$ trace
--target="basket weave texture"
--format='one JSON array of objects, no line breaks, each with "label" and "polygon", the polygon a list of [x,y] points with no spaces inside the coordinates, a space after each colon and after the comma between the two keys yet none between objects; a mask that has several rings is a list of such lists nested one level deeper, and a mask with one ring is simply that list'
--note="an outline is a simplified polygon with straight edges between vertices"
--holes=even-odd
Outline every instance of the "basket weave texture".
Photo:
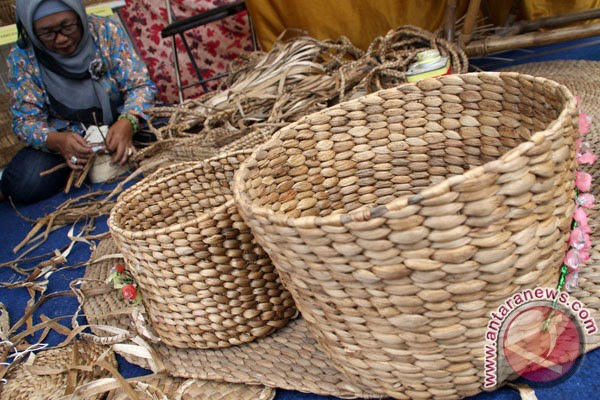
[{"label": "basket weave texture", "polygon": [[578,121],[575,100],[566,88],[550,80],[513,73],[479,73],[441,77],[382,91],[310,115],[281,130],[252,154],[236,174],[233,188],[238,207],[260,244],[266,249],[321,348],[350,380],[370,388],[375,392],[399,398],[453,398],[475,394],[483,389],[484,336],[490,313],[515,292],[540,285],[555,286],[567,243],[574,202],[575,138]]},{"label": "basket weave texture", "polygon": [[0,167],[4,167],[10,162],[13,157],[24,145],[13,132],[12,122],[12,118],[10,110],[10,95],[7,93],[1,93],[0,96]]},{"label": "basket weave texture", "polygon": [[257,245],[250,230],[236,210],[230,187],[234,172],[251,152],[243,151],[210,159],[173,173],[154,180],[144,180],[136,190],[127,192],[113,208],[108,222],[113,236],[125,259],[128,267],[139,286],[152,326],[165,344],[181,348],[217,348],[246,343],[284,326],[296,312],[291,295],[281,286],[277,273],[263,249]]},{"label": "basket weave texture", "polygon": [[0,26],[4,26],[14,24],[16,19],[15,10],[15,0],[0,0]]}]

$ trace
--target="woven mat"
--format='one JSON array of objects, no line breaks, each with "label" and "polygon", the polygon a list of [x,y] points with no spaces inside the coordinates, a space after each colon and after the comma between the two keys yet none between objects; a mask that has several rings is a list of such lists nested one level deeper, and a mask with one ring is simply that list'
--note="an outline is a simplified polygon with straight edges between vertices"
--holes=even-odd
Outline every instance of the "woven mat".
[{"label": "woven mat", "polygon": [[[152,346],[170,374],[180,377],[224,381],[235,383],[255,384],[326,395],[353,397],[378,397],[350,383],[332,366],[330,361],[317,347],[315,340],[310,336],[305,322],[301,319],[296,319],[272,335],[243,346],[212,350],[177,349],[161,344],[153,344]],[[83,309],[89,323],[95,325],[109,325],[129,330],[131,320],[128,315],[119,314],[119,310],[126,306],[114,290],[93,296],[86,296]],[[105,287],[104,280],[109,274],[109,270],[120,261],[114,259],[99,262],[87,268],[84,278],[89,282],[81,286],[85,293],[94,288]],[[119,252],[111,238],[101,242],[93,257],[98,257]],[[121,354],[130,362],[145,368],[150,368],[145,359],[132,357],[128,354]],[[98,336],[106,334],[102,331],[92,329]]]},{"label": "woven mat", "polygon": [[[78,344],[77,363],[73,359],[74,344],[37,353],[32,363],[23,362],[6,375],[7,383],[1,387],[0,399],[10,400],[27,400],[42,399],[49,400],[61,398],[65,395],[70,367],[79,366],[92,366],[108,348],[81,340]],[[91,371],[78,371],[76,377],[77,385],[88,383],[100,378],[110,376],[109,372],[96,367]],[[111,351],[105,359],[111,366],[116,366],[116,359]]]},{"label": "woven mat", "polygon": [[[368,393],[367,389],[350,384],[332,365],[326,356],[321,352],[308,332],[305,321],[298,319],[273,335],[244,346],[218,350],[178,350],[162,345],[152,345],[170,373],[177,376],[251,384],[258,384],[325,395],[344,397],[381,397]],[[593,115],[595,122],[587,138],[596,154],[600,154],[600,104],[596,100],[600,90],[600,63],[581,61],[563,61],[519,66],[511,69],[521,72],[550,78],[564,84],[581,97],[586,112]],[[600,213],[594,210],[590,214],[590,225],[593,229],[591,259],[581,271],[579,289],[571,295],[581,301],[591,312],[596,321],[600,321]],[[131,322],[127,315],[118,315],[118,310],[123,306],[115,291],[87,298],[83,308],[90,324],[106,324],[127,328]],[[85,279],[104,280],[115,261],[110,262],[100,262],[87,269]],[[118,252],[112,241],[105,240],[98,248],[95,256]],[[600,334],[588,337],[586,352],[600,346]],[[589,171],[594,176],[595,182],[600,182],[600,161]],[[128,360],[143,367],[149,367],[145,360],[125,355]],[[600,184],[593,187],[593,194],[600,199]]]}]

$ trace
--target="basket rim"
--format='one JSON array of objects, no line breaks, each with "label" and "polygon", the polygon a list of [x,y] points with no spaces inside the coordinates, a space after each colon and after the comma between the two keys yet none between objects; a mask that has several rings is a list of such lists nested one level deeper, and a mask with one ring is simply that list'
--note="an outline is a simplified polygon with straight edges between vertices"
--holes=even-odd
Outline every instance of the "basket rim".
[{"label": "basket rim", "polygon": [[[140,187],[139,185],[145,184],[155,179],[157,180],[161,178],[181,171],[186,170],[190,167],[198,165],[201,161],[183,161],[164,167],[160,168],[157,170],[144,177],[139,181],[135,184],[126,189],[118,195],[117,200],[118,202],[123,201],[127,201],[129,197],[136,193]],[[174,166],[180,166],[183,168],[165,175],[161,175],[160,173],[163,169],[167,169]]]},{"label": "basket rim", "polygon": [[[187,221],[161,228],[154,228],[143,230],[135,230],[123,228],[117,224],[121,220],[116,216],[129,198],[145,190],[145,184],[138,187],[135,185],[127,189],[129,190],[135,187],[135,190],[127,191],[122,193],[117,203],[110,213],[107,223],[111,232],[116,233],[130,239],[143,239],[151,236],[167,234],[187,228],[189,226],[199,222],[204,222],[223,210],[231,207],[235,201],[233,197],[222,204]],[[224,159],[241,154],[246,154],[250,155],[252,151],[248,149],[225,153],[210,158],[196,162],[184,162],[195,164],[181,170],[165,175],[152,183],[161,183],[170,179],[174,176],[185,173],[195,169],[199,166],[210,162]],[[147,183],[146,178],[151,178],[155,174],[152,174],[141,180],[138,184],[143,182]],[[232,180],[230,186],[234,185]]]},{"label": "basket rim", "polygon": [[[305,116],[275,132],[271,139],[257,147],[254,151],[242,164],[234,176],[233,186],[233,193],[237,206],[244,208],[244,212],[250,216],[260,216],[280,226],[301,227],[308,227],[338,225],[343,225],[354,222],[365,222],[375,218],[384,216],[387,212],[400,210],[410,205],[417,205],[424,200],[436,197],[448,191],[454,186],[471,179],[477,179],[487,172],[493,172],[506,163],[516,159],[536,145],[540,144],[555,132],[561,120],[565,118],[568,113],[575,115],[577,111],[576,98],[567,87],[550,79],[517,72],[472,72],[463,74],[456,74],[425,79],[412,83],[404,83],[393,88],[385,89],[365,95],[361,98],[347,101]],[[419,193],[411,195],[404,195],[395,199],[388,203],[374,207],[367,204],[355,210],[340,212],[322,217],[318,216],[291,217],[266,207],[255,204],[250,198],[247,191],[242,190],[242,175],[247,173],[249,163],[256,161],[256,155],[274,140],[279,139],[283,132],[305,123],[311,117],[321,114],[327,110],[338,109],[344,105],[358,103],[362,99],[376,96],[380,93],[407,87],[417,87],[421,84],[433,81],[443,81],[449,78],[464,77],[474,77],[486,76],[499,78],[504,77],[511,78],[524,77],[533,82],[537,81],[543,84],[548,84],[559,91],[564,97],[563,108],[558,116],[548,124],[544,130],[536,131],[530,138],[494,160],[470,169],[462,174],[449,177],[438,183],[430,186]],[[573,119],[578,125],[578,118]]]}]

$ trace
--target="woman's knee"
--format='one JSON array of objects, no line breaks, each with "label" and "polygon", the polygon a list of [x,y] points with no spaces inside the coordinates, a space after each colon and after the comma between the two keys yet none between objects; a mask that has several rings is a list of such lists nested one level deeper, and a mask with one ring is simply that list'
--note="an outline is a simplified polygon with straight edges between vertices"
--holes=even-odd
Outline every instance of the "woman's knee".
[{"label": "woman's knee", "polygon": [[2,193],[7,197],[11,197],[13,201],[21,203],[33,203],[52,196],[63,188],[68,178],[69,168],[64,168],[44,176],[40,176],[41,172],[48,170],[58,165],[64,161],[61,156],[27,147],[18,152],[6,168],[2,176],[1,187]]}]

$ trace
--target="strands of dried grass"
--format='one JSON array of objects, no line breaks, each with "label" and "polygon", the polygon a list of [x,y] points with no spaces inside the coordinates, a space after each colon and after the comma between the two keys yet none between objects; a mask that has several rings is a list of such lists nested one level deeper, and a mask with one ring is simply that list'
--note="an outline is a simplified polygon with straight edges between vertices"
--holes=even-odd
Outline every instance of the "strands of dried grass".
[{"label": "strands of dried grass", "polygon": [[69,236],[72,241],[84,241],[95,237],[88,236],[93,231],[95,218],[108,214],[116,202],[116,198],[127,184],[141,175],[156,168],[162,161],[153,160],[138,168],[111,190],[100,190],[85,194],[76,198],[68,199],[60,205],[52,212],[32,222],[34,225],[26,236],[13,250],[15,254],[26,246],[32,245],[14,261],[17,262],[25,257],[30,252],[45,242],[50,233],[61,228],[85,221],[84,226],[77,237]]}]

